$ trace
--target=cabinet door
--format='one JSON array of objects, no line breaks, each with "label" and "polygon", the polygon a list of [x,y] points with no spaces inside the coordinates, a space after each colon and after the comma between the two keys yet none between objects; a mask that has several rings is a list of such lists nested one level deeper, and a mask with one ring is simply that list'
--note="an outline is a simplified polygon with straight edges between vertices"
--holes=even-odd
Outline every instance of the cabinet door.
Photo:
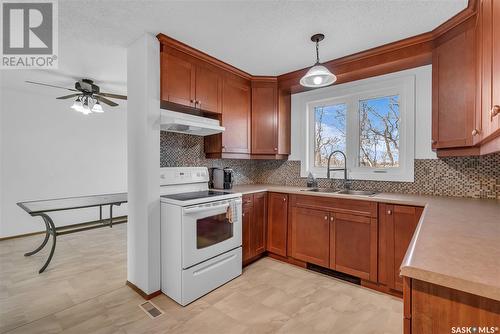
[{"label": "cabinet door", "polygon": [[500,19],[500,2],[493,0],[482,0],[480,6],[480,22],[482,35],[481,42],[481,52],[482,60],[481,64],[482,78],[482,112],[483,140],[487,138],[495,132],[500,126],[500,114],[493,116],[493,108],[500,105],[500,34],[500,27],[498,23]]},{"label": "cabinet door", "polygon": [[268,198],[268,229],[267,250],[272,253],[283,256],[287,256],[287,239],[288,217],[288,195],[280,193],[269,193]]},{"label": "cabinet door", "polygon": [[[243,263],[253,257],[252,251],[251,240],[252,230],[251,232],[252,216],[252,204],[244,203],[242,209],[242,248],[243,256],[242,257]],[[245,198],[242,200],[245,201]],[[249,195],[244,195],[247,196]]]},{"label": "cabinet door", "polygon": [[392,289],[402,292],[403,286],[403,281],[399,274],[401,265],[423,210],[423,208],[418,207],[384,204],[380,204],[379,217],[380,217],[379,236],[379,247],[380,251],[379,258],[379,282]]},{"label": "cabinet door", "polygon": [[221,113],[221,92],[220,81],[221,79],[219,73],[214,69],[209,68],[208,66],[198,65],[196,68],[196,107],[203,110],[215,113]]},{"label": "cabinet door", "polygon": [[441,37],[433,53],[433,67],[432,126],[433,149],[472,146],[474,142],[472,133],[475,127],[476,66],[475,33],[475,23],[472,19],[454,28]]},{"label": "cabinet door", "polygon": [[228,78],[224,78],[223,84],[222,124],[226,128],[222,135],[222,153],[250,153],[250,93],[251,93],[249,84]]},{"label": "cabinet door", "polygon": [[491,124],[493,132],[500,130],[500,2],[496,0],[495,1],[491,0],[493,3],[493,29],[492,36],[493,34],[492,42],[493,40],[492,57],[493,60],[492,65],[492,107],[497,109],[496,116],[490,116]]},{"label": "cabinet door", "polygon": [[342,213],[334,213],[334,219],[332,222],[333,228],[330,247],[330,268],[368,280],[375,282],[377,281],[377,219],[368,217]]},{"label": "cabinet door", "polygon": [[251,237],[252,251],[254,256],[262,254],[266,251],[266,238],[267,216],[267,193],[259,193],[253,195],[253,210],[252,214]]},{"label": "cabinet door", "polygon": [[278,154],[278,131],[277,88],[277,83],[266,83],[254,82],[252,85],[252,113],[251,117],[252,129],[251,127],[252,137],[251,148],[252,154]]},{"label": "cabinet door", "polygon": [[290,230],[291,235],[290,256],[296,259],[326,267],[329,265],[329,250],[330,246],[329,242],[330,234],[329,212],[325,211],[299,207],[293,207],[291,211]]},{"label": "cabinet door", "polygon": [[194,107],[195,93],[195,66],[189,56],[173,50],[167,49],[161,53],[161,99],[167,101],[180,104],[186,106]]}]

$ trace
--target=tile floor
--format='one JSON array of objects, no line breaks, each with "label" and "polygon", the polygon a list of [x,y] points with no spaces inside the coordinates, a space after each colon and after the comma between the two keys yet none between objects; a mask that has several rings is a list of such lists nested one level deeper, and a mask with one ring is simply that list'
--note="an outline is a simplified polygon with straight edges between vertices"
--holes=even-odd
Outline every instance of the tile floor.
[{"label": "tile floor", "polygon": [[261,260],[244,269],[243,275],[184,308],[162,294],[152,301],[166,313],[155,319],[150,318],[137,306],[144,300],[124,284],[126,279],[126,225],[122,224],[109,229],[105,228],[60,237],[54,258],[47,271],[39,276],[37,272],[47,254],[46,250],[30,258],[23,257],[24,252],[35,248],[42,241],[42,236],[36,236],[0,241],[0,333],[228,333],[402,333],[402,303],[399,299],[267,258]]}]

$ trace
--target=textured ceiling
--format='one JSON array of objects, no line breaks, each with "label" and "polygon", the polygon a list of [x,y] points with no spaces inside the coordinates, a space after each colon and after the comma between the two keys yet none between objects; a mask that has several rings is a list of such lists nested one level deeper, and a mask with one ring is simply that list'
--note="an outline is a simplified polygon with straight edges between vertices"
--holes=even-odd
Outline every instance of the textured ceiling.
[{"label": "textured ceiling", "polygon": [[314,44],[309,40],[312,34],[320,32],[327,36],[320,46],[320,55],[323,62],[431,30],[466,7],[468,0],[359,0],[297,1],[169,1],[64,0],[59,2],[59,69],[50,71],[14,70],[2,71],[2,87],[29,90],[55,95],[61,93],[50,88],[30,87],[23,80],[43,81],[71,87],[75,80],[84,77],[95,79],[105,90],[126,93],[126,47],[144,32],[155,34],[161,32],[207,53],[254,75],[277,75],[312,65],[315,59]]},{"label": "textured ceiling", "polygon": [[314,62],[314,46],[310,39],[311,35],[320,31],[327,36],[320,46],[321,59],[328,60],[350,54],[431,30],[466,7],[468,0],[362,0],[300,1],[88,1],[60,1],[60,34],[67,36],[113,45],[126,46],[145,31],[155,34],[161,32],[197,48],[252,74],[259,75],[276,75],[305,67]]}]

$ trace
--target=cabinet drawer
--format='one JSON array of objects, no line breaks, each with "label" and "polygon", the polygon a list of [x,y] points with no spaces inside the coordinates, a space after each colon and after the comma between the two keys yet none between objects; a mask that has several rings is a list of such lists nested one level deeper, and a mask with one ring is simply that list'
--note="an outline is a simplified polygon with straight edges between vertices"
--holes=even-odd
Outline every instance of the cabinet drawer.
[{"label": "cabinet drawer", "polygon": [[364,216],[377,217],[377,202],[361,200],[355,200],[339,198],[335,198],[326,196],[306,195],[291,195],[291,205],[309,208],[325,210],[333,212],[345,213]]}]

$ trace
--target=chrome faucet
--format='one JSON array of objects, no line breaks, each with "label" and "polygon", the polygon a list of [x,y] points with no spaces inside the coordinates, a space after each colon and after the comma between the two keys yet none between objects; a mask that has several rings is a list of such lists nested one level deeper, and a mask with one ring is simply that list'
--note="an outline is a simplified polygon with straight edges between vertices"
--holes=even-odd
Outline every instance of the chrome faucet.
[{"label": "chrome faucet", "polygon": [[[347,158],[344,152],[343,152],[339,150],[334,150],[336,151],[331,152],[328,158],[327,173],[327,178],[330,179],[330,172],[333,171],[344,171],[344,186],[345,190],[350,188],[350,183],[347,177],[347,168],[346,166],[347,162]],[[331,168],[330,165],[331,159],[333,155],[339,153],[343,156],[344,160],[344,167],[342,168]]]}]

